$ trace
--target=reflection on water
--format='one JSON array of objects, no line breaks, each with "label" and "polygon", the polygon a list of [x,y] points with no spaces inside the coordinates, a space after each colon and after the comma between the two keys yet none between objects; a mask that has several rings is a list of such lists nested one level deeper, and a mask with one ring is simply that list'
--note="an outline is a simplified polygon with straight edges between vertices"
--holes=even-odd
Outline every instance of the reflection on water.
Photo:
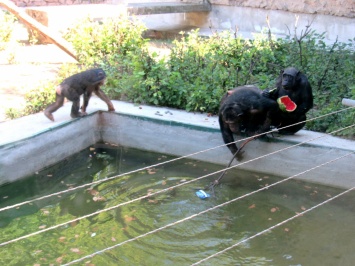
[{"label": "reflection on water", "polygon": [[[216,188],[214,197],[202,201],[195,194],[195,188],[204,187],[218,176],[213,176],[98,214],[5,246],[0,248],[0,265],[56,265],[71,261],[151,231],[255,190],[279,180],[279,178],[235,169],[227,173],[220,186]],[[342,190],[296,181],[288,181],[271,188],[142,238],[122,245],[82,262],[77,265],[189,265],[228,247],[323,201],[337,194]],[[355,260],[354,252],[355,210],[354,204],[355,192],[340,198],[265,234],[243,244],[210,260],[202,265],[352,265]],[[116,179],[35,202],[16,208],[0,212],[0,243],[43,229],[149,194],[218,170],[224,167],[185,159],[120,177]],[[121,147],[98,144],[81,152],[58,164],[23,180],[0,187],[0,207],[6,206],[80,185],[168,160],[173,157]]]}]

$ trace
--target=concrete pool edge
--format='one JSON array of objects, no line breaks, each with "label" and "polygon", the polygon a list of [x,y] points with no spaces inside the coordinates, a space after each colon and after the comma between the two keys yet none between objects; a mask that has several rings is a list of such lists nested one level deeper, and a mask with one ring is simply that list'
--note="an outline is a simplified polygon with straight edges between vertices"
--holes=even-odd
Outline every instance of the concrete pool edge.
[{"label": "concrete pool edge", "polygon": [[[100,112],[96,111],[107,109],[106,105],[98,99],[93,98],[89,106],[89,116],[72,120],[69,115],[71,104],[69,103],[55,113],[56,122],[51,122],[41,113],[6,122],[0,123],[1,140],[0,145],[0,184],[13,181],[51,165],[97,142],[103,141],[124,146],[165,153],[177,156],[182,156],[218,146],[223,145],[218,124],[217,117],[210,117],[206,114],[192,113],[169,108],[140,105],[113,100],[117,113]],[[355,141],[346,140],[315,132],[301,130],[297,135],[278,138],[272,138],[271,142],[254,141],[246,146],[244,158],[239,167],[243,169],[256,171],[268,174],[276,174],[284,177],[294,175],[317,165],[336,158],[350,152],[355,152]],[[307,181],[345,188],[355,186],[355,177],[351,177],[355,171],[354,161],[355,155],[353,154],[343,159],[311,172],[312,176],[298,177]],[[210,151],[195,155],[191,158],[224,165],[230,161],[231,155],[226,147],[222,147]],[[312,142],[248,163],[244,163],[255,158],[313,138],[321,138]]]}]

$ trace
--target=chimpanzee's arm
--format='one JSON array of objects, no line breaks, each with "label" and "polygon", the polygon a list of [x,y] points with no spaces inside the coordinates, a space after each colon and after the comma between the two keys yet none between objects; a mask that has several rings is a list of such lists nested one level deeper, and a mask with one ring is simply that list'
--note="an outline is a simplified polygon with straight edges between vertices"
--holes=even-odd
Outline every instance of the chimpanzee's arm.
[{"label": "chimpanzee's arm", "polygon": [[278,98],[279,88],[275,88],[273,89],[266,89],[262,92],[262,96],[263,96],[270,99],[276,100]]},{"label": "chimpanzee's arm", "polygon": [[112,103],[105,93],[101,90],[99,84],[98,86],[94,88],[96,89],[94,91],[97,96],[107,104],[109,112],[110,111],[115,111],[115,109]]},{"label": "chimpanzee's arm", "polygon": [[303,76],[300,82],[299,86],[299,90],[301,102],[297,108],[300,113],[304,114],[310,110],[313,106],[313,100],[312,89],[306,77],[304,76]]},{"label": "chimpanzee's arm", "polygon": [[230,129],[228,124],[224,122],[221,115],[220,114],[219,119],[220,129],[222,134],[222,138],[223,138],[225,144],[227,144],[227,146],[233,155],[238,151],[238,149],[235,143],[231,143],[235,141],[233,135],[232,131]]}]

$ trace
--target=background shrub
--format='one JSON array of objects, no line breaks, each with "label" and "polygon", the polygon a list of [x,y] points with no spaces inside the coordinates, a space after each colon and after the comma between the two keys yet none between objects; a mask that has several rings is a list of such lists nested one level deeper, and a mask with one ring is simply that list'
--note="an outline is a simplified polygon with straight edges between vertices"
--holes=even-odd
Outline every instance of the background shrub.
[{"label": "background shrub", "polygon": [[11,41],[13,32],[15,28],[16,24],[15,22],[17,21],[16,17],[9,13],[3,10],[0,10],[0,51],[4,50],[7,46],[10,41]]},{"label": "background shrub", "polygon": [[[238,36],[237,32],[229,31],[214,34],[208,38],[200,36],[197,29],[187,33],[182,32],[181,37],[172,42],[169,56],[161,56],[149,50],[149,40],[142,37],[146,29],[144,25],[137,21],[123,17],[116,19],[109,19],[102,22],[94,21],[88,18],[69,29],[64,37],[73,44],[79,59],[79,66],[65,66],[59,75],[61,79],[82,69],[100,66],[107,72],[107,82],[103,88],[109,97],[133,102],[172,107],[193,111],[206,112],[217,115],[221,97],[227,91],[237,86],[248,84],[254,84],[262,89],[273,88],[281,70],[290,66],[294,66],[306,74],[313,88],[314,100],[314,108],[308,113],[310,118],[345,108],[341,104],[342,98],[355,98],[355,61],[354,46],[355,38],[343,43],[336,41],[332,44],[327,45],[323,34],[316,33],[309,27],[298,36],[296,31],[283,39],[276,39],[268,32],[257,34],[253,40],[244,39]],[[315,131],[328,132],[355,123],[355,110],[349,111],[308,122],[307,128]],[[26,107],[26,113],[39,111],[52,101],[48,91],[39,91],[27,97],[30,107]],[[338,134],[350,137],[355,135],[354,130],[349,130]]]}]

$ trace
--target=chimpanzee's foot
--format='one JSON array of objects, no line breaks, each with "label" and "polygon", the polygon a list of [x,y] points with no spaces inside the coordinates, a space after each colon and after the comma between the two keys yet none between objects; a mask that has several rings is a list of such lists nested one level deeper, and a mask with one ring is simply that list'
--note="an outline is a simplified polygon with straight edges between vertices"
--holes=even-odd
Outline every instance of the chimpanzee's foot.
[{"label": "chimpanzee's foot", "polygon": [[87,115],[87,113],[85,112],[79,112],[75,114],[71,113],[71,117],[73,118],[77,118],[82,117]]},{"label": "chimpanzee's foot", "polygon": [[44,111],[44,115],[49,119],[54,122],[54,118],[52,114],[48,112]]}]

